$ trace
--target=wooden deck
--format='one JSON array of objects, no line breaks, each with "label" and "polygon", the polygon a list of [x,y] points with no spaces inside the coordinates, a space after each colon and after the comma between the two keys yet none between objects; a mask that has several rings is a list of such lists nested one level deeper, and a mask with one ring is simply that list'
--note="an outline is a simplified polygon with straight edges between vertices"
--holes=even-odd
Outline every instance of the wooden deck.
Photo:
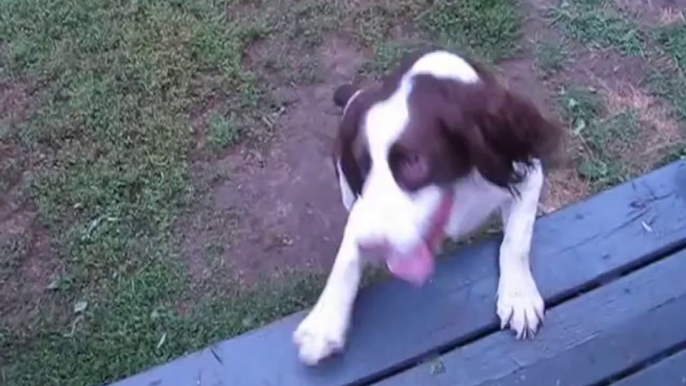
[{"label": "wooden deck", "polygon": [[686,385],[686,244],[686,162],[678,162],[538,220],[532,250],[533,271],[547,306],[545,325],[532,341],[516,341],[509,331],[501,331],[495,313],[498,237],[478,244],[441,259],[432,283],[418,290],[395,279],[364,289],[358,297],[346,351],[316,368],[308,368],[300,364],[290,335],[304,315],[303,311],[262,328],[223,342],[119,382],[117,386],[164,386],[191,385],[260,386],[264,385],[305,386],[377,385],[392,386],[549,385],[562,386],[579,385],[658,386]]}]

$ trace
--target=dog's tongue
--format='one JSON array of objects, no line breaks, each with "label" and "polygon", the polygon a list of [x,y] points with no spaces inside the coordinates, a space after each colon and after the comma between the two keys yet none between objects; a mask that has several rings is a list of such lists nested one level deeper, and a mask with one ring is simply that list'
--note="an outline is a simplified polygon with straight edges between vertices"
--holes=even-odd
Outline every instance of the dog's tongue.
[{"label": "dog's tongue", "polygon": [[415,285],[420,286],[426,282],[433,272],[434,266],[433,254],[429,248],[425,243],[420,243],[417,247],[408,254],[400,254],[396,252],[392,253],[391,257],[387,259],[387,265],[389,270],[395,275]]}]

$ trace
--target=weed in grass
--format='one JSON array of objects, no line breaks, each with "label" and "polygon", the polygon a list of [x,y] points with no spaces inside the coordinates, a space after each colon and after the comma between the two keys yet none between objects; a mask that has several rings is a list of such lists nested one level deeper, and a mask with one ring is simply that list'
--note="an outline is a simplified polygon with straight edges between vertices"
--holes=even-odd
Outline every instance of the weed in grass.
[{"label": "weed in grass", "polygon": [[542,72],[544,76],[548,77],[558,72],[562,69],[566,59],[566,54],[564,50],[564,45],[560,42],[557,43],[546,40],[539,39],[535,41],[534,49],[535,65],[538,70]]},{"label": "weed in grass", "polygon": [[601,114],[603,106],[602,99],[597,93],[595,89],[585,89],[574,87],[562,91],[561,95],[561,104],[571,124],[572,131],[575,136],[581,135],[584,130]]},{"label": "weed in grass", "polygon": [[577,169],[580,176],[589,182],[591,192],[598,192],[621,183],[625,181],[627,177],[626,173],[619,163],[599,158],[584,158],[581,162]]},{"label": "weed in grass", "polygon": [[8,191],[19,179],[21,175],[22,171],[20,162],[17,158],[9,157],[5,159],[0,159],[0,197],[8,193]]},{"label": "weed in grass", "polygon": [[209,130],[208,141],[211,148],[215,151],[221,150],[233,144],[238,140],[239,134],[239,128],[233,121],[221,115],[212,115],[209,121]]},{"label": "weed in grass", "polygon": [[561,102],[567,117],[571,124],[573,135],[583,144],[584,150],[581,155],[577,170],[581,177],[588,181],[592,190],[596,192],[625,181],[632,174],[622,157],[640,130],[636,111],[628,110],[613,112],[607,116],[603,116],[604,105],[601,97],[593,90],[571,88],[563,92],[561,96]]},{"label": "weed in grass", "polygon": [[686,160],[686,142],[682,142],[674,145],[669,149],[665,153],[661,159],[656,163],[655,167],[659,167],[664,166],[670,163],[682,160]]},{"label": "weed in grass", "polygon": [[3,235],[0,239],[0,283],[4,283],[16,270],[21,265],[21,261],[28,249],[28,242],[31,240],[26,240],[26,238],[20,235]]},{"label": "weed in grass", "polygon": [[672,58],[677,68],[674,70],[653,70],[648,79],[651,87],[651,91],[656,95],[666,100],[671,104],[678,119],[682,122],[686,122],[686,24],[679,25],[661,28],[655,34],[657,44],[661,47],[664,52]]},{"label": "weed in grass", "polygon": [[626,181],[631,177],[630,165],[621,157],[625,151],[631,144],[639,130],[639,125],[635,112],[627,111],[615,114],[603,119],[599,119],[592,122],[588,129],[581,133],[581,137],[588,150],[586,156],[579,166],[579,174],[588,181],[592,190],[596,192],[616,185]]},{"label": "weed in grass", "polygon": [[616,48],[622,55],[644,55],[646,38],[641,30],[635,25],[620,16],[606,0],[589,1],[585,0],[563,0],[560,6],[550,8],[548,16],[556,27],[566,36],[594,49]]},{"label": "weed in grass", "polygon": [[671,26],[664,27],[657,30],[655,34],[655,40],[667,54],[671,56],[682,71],[686,71],[686,24],[682,23]]},{"label": "weed in grass", "polygon": [[662,72],[655,70],[649,74],[648,79],[650,86],[651,92],[655,95],[662,98],[670,103],[676,116],[681,122],[686,123],[686,77],[682,70],[675,74],[666,72]]}]

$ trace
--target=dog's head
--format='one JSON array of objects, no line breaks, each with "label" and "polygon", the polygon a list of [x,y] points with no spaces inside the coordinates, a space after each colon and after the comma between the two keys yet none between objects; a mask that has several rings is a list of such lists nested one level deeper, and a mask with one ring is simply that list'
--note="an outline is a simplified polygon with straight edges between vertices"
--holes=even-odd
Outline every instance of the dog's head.
[{"label": "dog's head", "polygon": [[431,262],[432,245],[435,231],[442,226],[453,195],[452,189],[458,181],[476,173],[492,184],[515,192],[517,183],[524,177],[527,165],[537,160],[543,161],[556,150],[562,138],[559,127],[543,117],[531,102],[500,85],[490,73],[476,64],[446,51],[419,51],[404,58],[398,67],[376,88],[358,89],[350,85],[341,86],[334,92],[334,100],[344,111],[336,143],[334,157],[339,180],[347,182],[348,202],[350,216],[346,232],[354,232],[354,237],[363,252],[382,254],[392,271],[406,279],[412,279],[412,272],[425,271]]}]

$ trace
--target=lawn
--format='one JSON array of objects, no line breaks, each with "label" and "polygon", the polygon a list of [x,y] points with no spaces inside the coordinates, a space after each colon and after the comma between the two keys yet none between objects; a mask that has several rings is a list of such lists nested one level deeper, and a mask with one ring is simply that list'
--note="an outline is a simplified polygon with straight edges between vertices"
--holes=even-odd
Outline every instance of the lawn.
[{"label": "lawn", "polygon": [[[686,155],[686,19],[683,11],[668,7],[667,1],[633,2],[626,0],[554,0],[545,5],[535,0],[380,0],[364,2],[314,0],[244,1],[195,0],[0,0],[0,384],[89,386],[110,382],[261,325],[310,305],[318,294],[337,247],[345,217],[327,156],[339,113],[330,102],[334,86],[354,78],[368,83],[391,66],[403,52],[426,43],[437,43],[469,54],[488,64],[508,85],[527,94],[548,113],[557,115],[569,129],[568,161],[552,173],[542,209],[549,212]],[[380,279],[373,271],[368,280]]]}]

